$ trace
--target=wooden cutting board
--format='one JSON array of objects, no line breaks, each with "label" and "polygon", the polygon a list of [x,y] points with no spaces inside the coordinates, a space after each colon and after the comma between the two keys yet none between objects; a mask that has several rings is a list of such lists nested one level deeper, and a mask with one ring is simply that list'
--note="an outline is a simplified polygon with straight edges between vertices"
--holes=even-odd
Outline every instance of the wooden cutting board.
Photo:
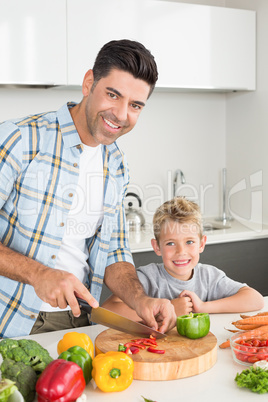
[{"label": "wooden cutting board", "polygon": [[[211,368],[216,363],[217,357],[217,338],[210,332],[205,337],[194,340],[189,339],[178,334],[176,327],[167,334],[166,339],[157,340],[158,345],[158,349],[165,349],[165,354],[158,354],[147,352],[147,350],[140,350],[136,355],[130,355],[134,362],[134,379],[139,380],[172,380],[197,375]],[[95,343],[96,354],[101,353],[105,353],[109,351],[117,351],[119,343],[126,343],[135,338],[133,335],[112,329],[108,329],[99,334],[96,338]]]}]

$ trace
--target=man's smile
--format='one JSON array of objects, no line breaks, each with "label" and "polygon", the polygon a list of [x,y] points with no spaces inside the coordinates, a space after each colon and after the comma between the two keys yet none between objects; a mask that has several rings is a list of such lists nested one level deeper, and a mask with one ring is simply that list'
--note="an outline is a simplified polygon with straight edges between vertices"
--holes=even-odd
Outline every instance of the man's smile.
[{"label": "man's smile", "polygon": [[103,119],[106,124],[113,129],[119,129],[121,126],[113,124],[112,122],[108,120],[103,117]]}]

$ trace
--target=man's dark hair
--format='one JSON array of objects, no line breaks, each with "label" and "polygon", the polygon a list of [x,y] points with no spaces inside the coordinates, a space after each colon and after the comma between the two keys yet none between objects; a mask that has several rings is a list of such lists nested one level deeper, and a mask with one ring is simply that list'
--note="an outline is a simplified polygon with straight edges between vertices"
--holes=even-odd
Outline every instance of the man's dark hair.
[{"label": "man's dark hair", "polygon": [[149,84],[151,88],[149,95],[150,96],[154,89],[158,76],[157,66],[154,58],[150,51],[144,47],[140,42],[124,39],[122,40],[114,40],[107,43],[102,47],[97,56],[93,68],[94,80],[93,89],[98,81],[108,75],[112,69],[116,69],[128,72],[134,76],[135,78],[143,80]]}]

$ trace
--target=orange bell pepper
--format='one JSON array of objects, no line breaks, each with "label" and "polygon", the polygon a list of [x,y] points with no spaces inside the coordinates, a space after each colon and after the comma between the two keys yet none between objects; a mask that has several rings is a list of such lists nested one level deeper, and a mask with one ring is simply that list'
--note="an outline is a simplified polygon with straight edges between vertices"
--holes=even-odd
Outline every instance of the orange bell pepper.
[{"label": "orange bell pepper", "polygon": [[94,346],[92,341],[88,335],[84,333],[72,332],[67,332],[63,337],[58,343],[57,347],[57,351],[59,355],[67,350],[71,347],[75,346],[79,346],[86,350],[88,352],[92,359],[94,358]]}]

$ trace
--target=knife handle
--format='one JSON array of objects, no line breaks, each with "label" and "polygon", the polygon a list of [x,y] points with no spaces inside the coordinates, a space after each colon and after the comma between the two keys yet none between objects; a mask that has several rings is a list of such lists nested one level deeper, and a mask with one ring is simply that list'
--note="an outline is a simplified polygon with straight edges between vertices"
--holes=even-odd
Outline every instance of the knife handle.
[{"label": "knife handle", "polygon": [[91,314],[92,307],[84,300],[78,297],[77,296],[77,300],[79,304],[80,308],[87,312],[89,314]]}]

